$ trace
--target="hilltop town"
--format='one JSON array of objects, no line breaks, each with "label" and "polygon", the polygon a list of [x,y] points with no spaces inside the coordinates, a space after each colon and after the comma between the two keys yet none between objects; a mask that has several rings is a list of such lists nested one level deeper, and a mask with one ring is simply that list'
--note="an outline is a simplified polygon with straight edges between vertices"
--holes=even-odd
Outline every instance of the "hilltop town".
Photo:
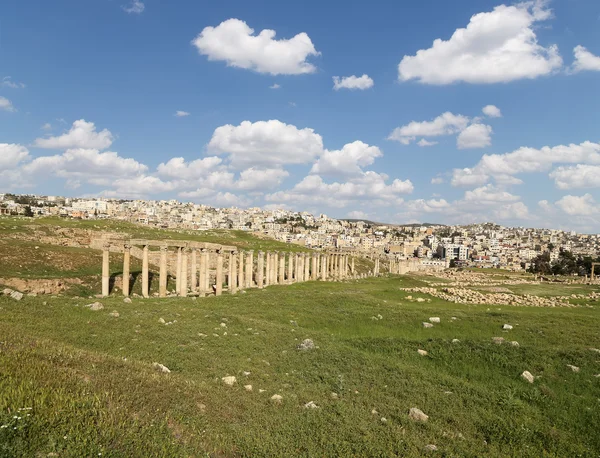
[{"label": "hilltop town", "polygon": [[218,229],[227,229],[245,231],[287,243],[301,245],[308,248],[349,252],[366,255],[377,254],[400,260],[411,260],[423,268],[444,268],[449,266],[498,267],[514,270],[530,270],[532,266],[544,262],[555,265],[567,252],[570,259],[579,259],[579,269],[575,263],[569,273],[585,275],[592,260],[600,257],[600,236],[559,230],[516,227],[505,227],[491,223],[452,226],[427,224],[392,225],[367,221],[334,219],[323,214],[315,216],[307,212],[295,212],[281,209],[239,208],[218,208],[173,200],[159,201],[105,199],[82,199],[51,196],[0,194],[0,215],[49,216],[83,219],[115,219],[160,228],[204,231]]}]

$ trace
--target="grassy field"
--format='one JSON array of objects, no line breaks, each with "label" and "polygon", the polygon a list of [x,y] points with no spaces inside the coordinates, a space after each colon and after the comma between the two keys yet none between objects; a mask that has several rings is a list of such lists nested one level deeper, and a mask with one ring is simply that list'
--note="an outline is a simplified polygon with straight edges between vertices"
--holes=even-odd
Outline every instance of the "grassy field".
[{"label": "grassy field", "polygon": [[[430,303],[410,302],[399,288],[423,285],[417,277],[392,277],[340,283],[313,282],[204,299],[134,299],[130,305],[117,297],[102,300],[104,310],[94,312],[82,306],[91,301],[71,298],[26,297],[20,302],[0,296],[0,456],[120,457],[189,456],[239,457],[342,456],[423,456],[425,444],[437,445],[436,456],[477,457],[596,457],[600,455],[600,377],[600,355],[588,348],[600,348],[600,316],[597,308],[556,309],[468,306],[433,299]],[[407,414],[415,406],[430,416],[426,423],[413,422]],[[317,348],[302,353],[295,348],[305,338],[313,339]],[[495,335],[519,342],[520,347],[492,343]],[[435,315],[442,321],[429,330],[420,324]],[[519,377],[526,369],[538,378],[531,385]],[[172,373],[159,373],[152,367],[154,361],[166,365]],[[223,384],[221,377],[236,376],[234,387]],[[275,393],[284,397],[280,405],[270,400]],[[515,326],[512,331],[501,331],[505,322]],[[303,408],[311,400],[319,409]],[[419,356],[417,349],[427,350],[428,356]],[[569,364],[581,367],[579,372],[571,371]]]}]

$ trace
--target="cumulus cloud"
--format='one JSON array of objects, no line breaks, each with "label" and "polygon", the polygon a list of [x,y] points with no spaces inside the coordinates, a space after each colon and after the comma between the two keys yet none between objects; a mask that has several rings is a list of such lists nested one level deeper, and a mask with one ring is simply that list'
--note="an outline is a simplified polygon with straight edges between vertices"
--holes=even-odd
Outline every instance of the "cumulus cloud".
[{"label": "cumulus cloud", "polygon": [[347,213],[348,218],[353,219],[363,220],[368,218],[368,214],[362,211],[356,210],[355,210]]},{"label": "cumulus cloud", "polygon": [[410,180],[403,181],[396,178],[390,185],[386,183],[388,175],[368,171],[359,176],[343,182],[326,183],[319,175],[309,175],[291,189],[287,191],[281,191],[265,196],[265,200],[269,202],[303,205],[319,203],[333,207],[342,208],[357,202],[365,201],[372,205],[393,205],[403,202],[402,195],[413,193],[414,187]]},{"label": "cumulus cloud", "polygon": [[61,149],[76,148],[104,150],[111,146],[114,138],[112,134],[109,130],[105,129],[96,133],[96,125],[92,122],[87,122],[82,119],[74,122],[70,130],[66,133],[60,136],[45,138],[40,138],[36,139],[34,145],[41,148],[54,149]]},{"label": "cumulus cloud", "polygon": [[7,112],[12,112],[16,111],[16,110],[10,100],[2,96],[0,96],[0,110],[9,111]]},{"label": "cumulus cloud", "polygon": [[488,185],[486,186],[480,187],[470,191],[465,192],[464,200],[470,202],[474,202],[486,204],[490,204],[500,202],[514,202],[520,200],[520,197],[499,189],[492,185]]},{"label": "cumulus cloud", "polygon": [[279,84],[275,83],[268,88],[273,89],[279,89],[282,87]]},{"label": "cumulus cloud", "polygon": [[255,191],[271,189],[278,187],[289,174],[286,170],[280,168],[268,169],[263,169],[252,167],[241,172],[239,179],[236,183],[236,188],[245,191]]},{"label": "cumulus cloud", "polygon": [[145,6],[143,2],[139,0],[132,0],[130,4],[122,7],[124,11],[130,14],[140,14],[145,10]]},{"label": "cumulus cloud", "polygon": [[447,41],[436,39],[431,48],[419,50],[414,56],[404,56],[398,67],[400,81],[416,80],[426,84],[444,85],[459,82],[483,84],[507,82],[522,79],[531,79],[550,74],[562,67],[562,59],[555,44],[545,47],[539,44],[535,31],[537,24],[551,18],[551,11],[545,8],[546,0],[534,0],[509,6],[503,5],[497,6],[490,12],[480,13],[472,16],[466,28],[457,29]]},{"label": "cumulus cloud", "polygon": [[454,134],[459,132],[466,128],[469,122],[469,118],[462,115],[456,115],[450,112],[446,112],[431,121],[427,121],[421,122],[413,121],[406,125],[394,129],[387,139],[398,141],[403,144],[408,145],[418,137],[434,137]]},{"label": "cumulus cloud", "polygon": [[600,166],[596,165],[577,164],[576,166],[564,167],[565,166],[559,167],[551,172],[548,176],[554,180],[557,188],[562,189],[585,188],[593,188],[600,187]]},{"label": "cumulus cloud", "polygon": [[363,76],[358,77],[354,75],[345,77],[333,76],[334,90],[344,89],[357,90],[365,90],[370,88],[374,86],[374,81],[366,74],[361,75]]},{"label": "cumulus cloud", "polygon": [[170,159],[167,163],[161,163],[157,168],[158,175],[165,177],[182,180],[191,180],[198,179],[205,176],[222,163],[222,159],[218,157],[214,156],[192,161],[187,164],[183,157],[178,157]]},{"label": "cumulus cloud", "polygon": [[307,33],[300,33],[290,39],[275,40],[276,32],[268,29],[262,30],[258,35],[254,35],[254,29],[250,28],[244,21],[232,18],[225,21],[215,27],[206,27],[192,42],[201,55],[206,55],[210,61],[225,61],[229,66],[253,70],[260,73],[293,75],[312,73],[316,71],[316,67],[307,61],[307,57],[319,55]]},{"label": "cumulus cloud", "polygon": [[444,178],[442,177],[435,177],[431,179],[431,184],[437,185],[442,184],[445,182]]},{"label": "cumulus cloud", "polygon": [[28,159],[29,155],[28,149],[23,146],[18,144],[14,144],[0,143],[0,170],[8,170],[12,169],[16,167],[22,162]]},{"label": "cumulus cloud", "polygon": [[417,145],[421,147],[425,147],[434,146],[438,144],[438,142],[434,141],[429,141],[425,139],[421,139],[418,143],[417,141]]},{"label": "cumulus cloud", "polygon": [[600,213],[600,205],[598,205],[590,193],[580,196],[566,195],[555,203],[558,207],[568,215],[577,216],[586,216],[595,215]]},{"label": "cumulus cloud", "polygon": [[491,135],[493,131],[491,126],[477,123],[470,125],[460,132],[457,138],[457,147],[460,149],[482,148],[491,146]]},{"label": "cumulus cloud", "polygon": [[176,117],[186,117],[190,115],[190,113],[185,111],[183,111],[177,110],[175,114]]},{"label": "cumulus cloud", "polygon": [[600,71],[600,57],[595,55],[590,52],[583,46],[579,45],[574,48],[574,52],[575,60],[571,68],[571,72],[576,73],[582,71]]},{"label": "cumulus cloud", "polygon": [[491,118],[497,118],[502,117],[502,114],[500,109],[494,105],[486,105],[482,110],[483,113],[487,116]]},{"label": "cumulus cloud", "polygon": [[361,141],[355,141],[355,142],[347,144],[340,150],[329,151],[325,151],[313,166],[311,170],[312,174],[335,176],[357,176],[363,173],[362,168],[372,164],[376,158],[383,156],[379,148],[375,146],[371,146]]},{"label": "cumulus cloud", "polygon": [[479,162],[473,168],[455,169],[453,173],[452,184],[456,186],[467,186],[484,184],[491,178],[510,180],[513,175],[523,173],[546,172],[554,165],[559,163],[600,165],[600,144],[587,141],[580,144],[560,145],[552,147],[546,146],[539,149],[528,147],[522,147],[510,153],[500,154],[484,155]]},{"label": "cumulus cloud", "polygon": [[298,129],[295,125],[289,125],[277,120],[255,122],[243,121],[239,126],[225,125],[217,128],[214,132],[207,149],[217,155],[228,154],[233,167],[240,168],[251,165],[260,166],[279,166],[285,164],[297,164],[308,163],[323,152],[323,142],[322,137],[309,128]]}]

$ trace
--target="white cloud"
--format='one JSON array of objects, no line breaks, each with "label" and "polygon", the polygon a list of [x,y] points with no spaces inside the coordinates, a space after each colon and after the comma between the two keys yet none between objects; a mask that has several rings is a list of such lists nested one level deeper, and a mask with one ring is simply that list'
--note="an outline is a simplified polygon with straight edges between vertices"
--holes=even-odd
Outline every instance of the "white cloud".
[{"label": "white cloud", "polygon": [[553,164],[562,163],[600,165],[600,144],[587,141],[580,144],[560,145],[552,147],[546,146],[539,149],[524,147],[518,149],[510,153],[500,154],[484,155],[474,168],[454,169],[452,182],[454,186],[476,185],[485,184],[492,176],[498,180],[510,181],[512,175],[523,173],[545,172],[551,168]]},{"label": "white cloud", "polygon": [[431,184],[437,185],[442,184],[445,182],[444,178],[442,177],[435,177],[431,179]]},{"label": "white cloud", "polygon": [[185,111],[183,111],[177,110],[175,114],[176,117],[186,117],[190,115],[190,113]]},{"label": "white cloud", "polygon": [[130,14],[140,14],[145,10],[145,6],[143,2],[139,0],[132,0],[130,5],[128,6],[124,6],[122,7],[124,11]]},{"label": "white cloud", "polygon": [[278,187],[285,178],[289,176],[288,172],[280,168],[270,169],[261,169],[253,167],[240,172],[240,179],[236,182],[236,188],[241,190],[252,191],[271,189]]},{"label": "white cloud", "polygon": [[460,133],[457,138],[457,147],[460,149],[483,148],[491,145],[491,135],[493,131],[491,126],[482,124],[471,124]]},{"label": "white cloud", "polygon": [[576,73],[582,71],[600,71],[600,57],[595,55],[590,52],[583,46],[579,45],[574,48],[574,52],[575,60],[571,68],[571,72]]},{"label": "white cloud", "polygon": [[538,205],[543,212],[547,213],[552,212],[554,208],[553,207],[547,200],[542,200],[538,202]]},{"label": "white cloud", "polygon": [[362,167],[364,167],[372,164],[376,158],[383,156],[379,148],[375,146],[370,146],[360,141],[357,141],[344,145],[341,150],[325,151],[313,166],[311,170],[311,174],[316,174],[342,177],[347,176],[357,176],[363,173]]},{"label": "white cloud", "polygon": [[279,84],[275,83],[268,88],[273,89],[279,89],[282,87]]},{"label": "white cloud", "polygon": [[500,109],[494,105],[488,105],[484,107],[483,106],[482,112],[487,116],[493,118],[497,118],[502,117],[502,114]]},{"label": "white cloud", "polygon": [[120,178],[113,181],[111,185],[113,189],[104,192],[104,194],[108,196],[133,198],[138,197],[143,197],[148,195],[164,193],[173,191],[176,187],[175,182],[166,182],[157,177],[145,175],[139,175],[139,176]]},{"label": "white cloud", "polygon": [[23,146],[18,144],[14,144],[0,143],[0,170],[4,171],[12,169],[18,166],[18,164],[24,161],[29,158],[29,153],[27,148]]},{"label": "white cloud", "polygon": [[80,149],[70,149],[60,155],[38,157],[22,167],[22,171],[27,175],[35,175],[39,176],[50,173],[60,177],[127,177],[141,174],[147,171],[147,167],[133,159],[120,157],[116,152],[107,152],[101,153],[97,150],[93,149]]},{"label": "white cloud", "polygon": [[492,217],[497,220],[525,220],[530,218],[528,207],[522,202],[516,202],[514,203],[501,205],[493,210]]},{"label": "white cloud", "polygon": [[367,170],[361,176],[353,178],[346,182],[325,183],[319,175],[310,175],[306,177],[289,191],[281,191],[265,196],[265,201],[280,203],[293,203],[297,205],[311,205],[319,203],[333,207],[342,208],[357,202],[364,202],[372,206],[392,206],[403,202],[401,195],[413,193],[414,185],[408,180],[403,181],[396,178],[391,184],[386,184],[388,176]]},{"label": "white cloud", "polygon": [[105,129],[100,132],[96,132],[96,128],[94,122],[87,122],[82,119],[74,122],[69,132],[57,137],[41,138],[36,139],[34,145],[41,148],[56,149],[81,148],[88,149],[95,149],[102,150],[110,147],[113,141],[113,136],[109,130]]},{"label": "white cloud", "polygon": [[374,86],[374,81],[366,74],[361,75],[363,76],[358,77],[354,75],[346,77],[342,77],[336,76],[333,77],[334,86],[334,90],[344,89],[357,90],[365,90],[370,88]]},{"label": "white cloud", "polygon": [[576,166],[564,167],[558,167],[549,174],[550,178],[554,179],[556,185],[559,189],[590,188],[600,187],[600,166],[596,165],[577,164]]},{"label": "white cloud", "polygon": [[520,200],[520,197],[501,190],[489,184],[488,185],[465,192],[464,200],[468,202],[476,202],[482,204],[491,204],[499,202],[514,202]]},{"label": "white cloud", "polygon": [[7,112],[12,112],[16,111],[11,101],[6,98],[2,96],[0,96],[0,110],[9,111]]},{"label": "white cloud", "polygon": [[13,80],[10,78],[12,77],[8,76],[3,78],[0,82],[0,87],[6,87],[10,88],[15,89],[25,88],[26,86],[24,83],[11,81]]},{"label": "white cloud", "polygon": [[214,156],[195,160],[189,163],[185,162],[184,158],[180,157],[170,159],[167,163],[162,163],[156,168],[159,175],[173,179],[184,180],[196,180],[206,176],[218,166],[222,163],[222,159]]},{"label": "white cloud", "polygon": [[286,74],[292,75],[312,73],[316,71],[316,67],[305,60],[310,56],[319,56],[309,36],[305,33],[300,33],[290,39],[275,40],[275,30],[264,29],[256,37],[253,30],[243,21],[232,18],[223,22],[216,27],[207,27],[191,42],[201,54],[207,56],[209,60],[226,61],[228,66],[254,70],[260,73],[266,73],[274,75]]},{"label": "white cloud", "polygon": [[538,44],[535,28],[538,22],[551,18],[551,12],[544,8],[547,0],[535,0],[509,6],[503,5],[495,7],[493,11],[473,15],[466,28],[457,29],[449,40],[436,39],[431,48],[419,50],[414,56],[404,56],[398,67],[400,81],[416,80],[422,83],[441,85],[459,82],[474,83],[498,83],[524,79],[531,79],[552,73],[562,67],[562,59],[555,45],[545,47]]},{"label": "white cloud", "polygon": [[417,145],[421,147],[426,147],[433,146],[438,144],[438,142],[434,141],[429,141],[425,139],[421,139],[418,143],[417,141]]},{"label": "white cloud", "polygon": [[565,196],[555,203],[556,205],[568,215],[579,216],[585,216],[594,215],[600,213],[600,205],[598,205],[590,194],[586,194],[582,196],[575,196],[569,195]]},{"label": "white cloud", "polygon": [[368,218],[368,214],[362,211],[356,210],[355,210],[347,213],[348,218],[353,219],[363,220]]},{"label": "white cloud", "polygon": [[52,130],[52,125],[49,123],[45,123],[41,128],[42,130],[46,130],[47,131]]},{"label": "white cloud", "polygon": [[276,120],[254,122],[244,121],[238,126],[226,125],[216,128],[208,145],[208,150],[216,154],[229,154],[232,167],[243,168],[248,165],[263,166],[279,166],[285,164],[300,164],[310,162],[324,151],[322,137],[309,128],[298,129],[295,125],[289,125]]},{"label": "white cloud", "polygon": [[466,128],[469,122],[469,118],[462,115],[456,115],[450,112],[446,112],[431,121],[419,122],[413,121],[406,125],[394,129],[387,140],[395,140],[407,145],[414,141],[418,136],[425,137],[434,137],[454,134],[459,132]]}]

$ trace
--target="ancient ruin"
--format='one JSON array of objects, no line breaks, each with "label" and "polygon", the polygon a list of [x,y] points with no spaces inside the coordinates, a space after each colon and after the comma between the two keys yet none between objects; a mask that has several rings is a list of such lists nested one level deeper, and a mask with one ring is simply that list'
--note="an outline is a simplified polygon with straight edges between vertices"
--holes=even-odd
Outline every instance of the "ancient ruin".
[{"label": "ancient ruin", "polygon": [[[92,246],[102,250],[102,296],[107,297],[111,291],[110,252],[123,253],[122,290],[124,296],[129,296],[131,288],[131,256],[142,259],[141,283],[143,297],[150,297],[150,264],[159,265],[159,282],[158,297],[168,297],[167,285],[169,276],[176,281],[175,292],[178,296],[198,296],[203,297],[210,294],[220,296],[224,290],[235,295],[238,290],[249,288],[263,288],[270,285],[287,284],[316,280],[333,281],[357,277],[354,259],[344,253],[336,253],[260,251],[241,251],[238,247],[199,242],[171,240],[112,239],[106,238],[93,241]],[[375,268],[369,275],[379,275],[379,260],[375,259]]]}]

